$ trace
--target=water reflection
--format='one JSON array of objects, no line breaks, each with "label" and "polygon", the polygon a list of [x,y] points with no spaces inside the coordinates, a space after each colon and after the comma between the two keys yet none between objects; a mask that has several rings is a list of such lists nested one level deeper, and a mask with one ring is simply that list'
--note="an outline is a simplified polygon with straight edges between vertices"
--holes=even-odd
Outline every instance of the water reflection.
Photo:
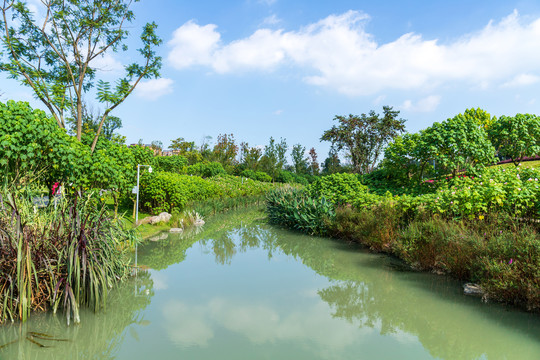
[{"label": "water reflection", "polygon": [[[149,305],[154,294],[151,277],[149,272],[139,272],[137,277],[120,285],[111,291],[107,300],[108,307],[102,312],[95,314],[87,309],[81,309],[81,325],[67,327],[65,317],[60,314],[34,314],[28,322],[23,324],[17,323],[6,325],[0,328],[0,346],[18,340],[17,342],[0,350],[1,359],[102,359],[113,359],[119,348],[124,341],[128,327],[131,336],[137,336],[137,327],[147,326],[148,322],[144,317],[143,310]],[[43,348],[25,338],[32,332],[39,333],[44,337],[51,336],[57,339],[68,339],[64,342],[52,341],[34,338],[37,342],[47,347]]]},{"label": "water reflection", "polygon": [[[147,262],[155,269],[163,269],[185,258],[186,252],[197,240],[202,252],[214,255],[216,264],[231,265],[235,257],[252,249],[264,249],[269,259],[285,255],[298,261],[329,280],[329,285],[317,291],[317,296],[325,302],[286,313],[279,312],[270,305],[216,296],[203,303],[189,303],[173,299],[164,307],[163,312],[172,341],[183,346],[206,346],[220,327],[241,334],[255,344],[289,340],[316,340],[318,352],[325,348],[334,350],[358,342],[359,335],[378,334],[394,338],[401,343],[420,343],[432,357],[447,359],[503,359],[508,358],[537,359],[540,352],[540,319],[537,315],[527,314],[496,304],[481,304],[479,299],[463,297],[460,283],[440,276],[396,270],[396,260],[383,256],[370,254],[357,247],[331,240],[298,235],[270,227],[248,213],[225,221],[221,219],[200,234],[190,239],[168,239],[165,243],[149,245]],[[333,318],[342,321],[336,323],[327,317],[329,307]]]},{"label": "water reflection", "polygon": [[54,344],[54,348],[41,349],[25,340],[0,350],[0,359],[51,359],[66,358],[89,359],[192,359],[317,359],[414,359],[427,358],[456,359],[537,359],[540,352],[540,320],[538,316],[520,312],[495,304],[482,305],[478,299],[465,297],[461,293],[460,283],[440,276],[404,271],[394,259],[385,256],[370,254],[360,248],[337,241],[300,235],[270,227],[263,220],[265,214],[248,210],[210,219],[201,233],[171,234],[165,239],[139,247],[139,263],[150,268],[114,290],[103,313],[83,312],[81,326],[66,327],[63,316],[37,315],[27,324],[0,328],[0,346],[33,331],[70,339],[69,343]]}]

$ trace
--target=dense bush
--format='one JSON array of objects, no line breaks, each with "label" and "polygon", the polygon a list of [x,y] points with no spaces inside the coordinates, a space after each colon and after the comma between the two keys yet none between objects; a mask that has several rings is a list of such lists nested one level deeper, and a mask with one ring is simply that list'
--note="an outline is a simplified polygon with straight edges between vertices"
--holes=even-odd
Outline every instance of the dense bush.
[{"label": "dense bush", "polygon": [[33,311],[48,309],[65,309],[68,321],[79,322],[79,310],[81,306],[87,306],[97,310],[104,306],[110,288],[118,281],[128,276],[130,270],[128,251],[130,245],[129,240],[136,240],[134,233],[123,229],[120,222],[114,221],[107,216],[105,210],[98,207],[98,201],[91,194],[86,197],[63,198],[54,206],[36,211],[30,199],[25,196],[2,193],[0,197],[0,302],[0,322],[18,319],[25,321]]},{"label": "dense bush", "polygon": [[337,205],[344,204],[349,204],[357,202],[367,193],[368,188],[360,182],[359,176],[354,174],[341,173],[339,174],[334,174],[322,177],[311,184],[306,188],[306,192],[310,197],[317,198],[325,198],[330,202]]},{"label": "dense bush", "polygon": [[197,163],[188,167],[187,168],[186,173],[192,175],[201,176],[199,177],[207,178],[219,175],[223,175],[227,174],[221,163],[215,162],[208,163]]},{"label": "dense bush", "polygon": [[186,169],[185,169],[188,165],[188,160],[184,156],[178,155],[174,155],[172,156],[159,156],[155,157],[155,163],[156,163],[155,167],[157,171],[179,173],[184,173]]},{"label": "dense bush", "polygon": [[265,172],[249,170],[243,170],[243,171],[239,173],[239,176],[245,177],[251,179],[263,182],[270,182],[272,181],[272,177],[266,173]]},{"label": "dense bush", "polygon": [[154,172],[151,174],[145,173],[141,178],[139,197],[143,208],[155,213],[164,211],[171,212],[175,209],[181,211],[190,201],[221,197],[223,193],[221,189],[214,183],[209,182],[197,176],[191,176],[165,172]]},{"label": "dense bush", "polygon": [[538,219],[540,215],[540,170],[525,168],[507,168],[494,167],[486,170],[480,175],[476,177],[459,177],[432,194],[424,195],[421,200],[425,207],[433,213],[449,217],[483,218],[488,213],[504,213],[530,219]]},{"label": "dense bush", "polygon": [[149,211],[156,213],[163,211],[171,212],[174,210],[180,211],[184,209],[186,205],[194,201],[201,202],[211,199],[217,199],[247,197],[259,196],[265,194],[268,190],[272,188],[272,184],[259,182],[249,179],[243,179],[228,175],[211,177],[206,179],[196,176],[182,175],[173,173],[161,172],[155,172],[151,174],[146,173],[141,177],[140,192],[140,200],[143,207]]}]

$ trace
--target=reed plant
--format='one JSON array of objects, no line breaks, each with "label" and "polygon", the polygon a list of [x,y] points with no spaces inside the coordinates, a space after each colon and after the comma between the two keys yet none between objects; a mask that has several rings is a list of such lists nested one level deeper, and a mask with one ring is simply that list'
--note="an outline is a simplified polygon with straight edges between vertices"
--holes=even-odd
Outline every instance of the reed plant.
[{"label": "reed plant", "polygon": [[79,310],[81,306],[89,306],[96,311],[105,306],[109,289],[117,282],[128,276],[130,263],[128,252],[130,244],[138,240],[134,232],[123,228],[120,222],[109,217],[105,209],[100,207],[96,197],[91,194],[80,194],[51,203],[47,208],[39,209],[33,205],[31,199],[21,193],[4,193],[0,197],[0,322],[20,320],[25,322],[33,311],[64,310],[68,324],[72,321],[76,324],[80,322]]}]

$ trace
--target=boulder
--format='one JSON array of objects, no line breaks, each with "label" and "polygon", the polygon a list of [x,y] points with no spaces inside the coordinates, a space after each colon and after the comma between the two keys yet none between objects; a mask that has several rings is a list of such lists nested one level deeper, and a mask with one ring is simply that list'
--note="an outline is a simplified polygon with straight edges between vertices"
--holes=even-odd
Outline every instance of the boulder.
[{"label": "boulder", "polygon": [[153,225],[162,222],[167,222],[171,219],[172,215],[166,212],[163,212],[156,216],[147,217],[141,220],[139,220],[138,225],[147,224],[151,224]]},{"label": "boulder", "polygon": [[183,231],[183,229],[181,228],[172,228],[168,231],[171,233],[182,233]]},{"label": "boulder", "polygon": [[465,295],[478,296],[482,297],[484,293],[482,288],[479,285],[471,283],[466,283],[464,286],[464,293]]},{"label": "boulder", "polygon": [[166,212],[162,212],[157,216],[152,217],[151,221],[150,219],[150,224],[156,224],[160,222],[167,222],[171,219],[172,215]]}]

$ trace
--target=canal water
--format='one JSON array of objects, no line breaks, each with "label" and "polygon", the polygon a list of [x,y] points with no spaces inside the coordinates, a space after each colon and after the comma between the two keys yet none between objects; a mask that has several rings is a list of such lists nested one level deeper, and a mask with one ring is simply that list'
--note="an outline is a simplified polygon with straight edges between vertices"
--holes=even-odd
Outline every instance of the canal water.
[{"label": "canal water", "polygon": [[[109,296],[106,309],[102,312],[82,311],[81,325],[68,327],[62,314],[36,314],[25,324],[12,324],[0,328],[0,359],[336,359],[540,359],[540,317],[498,304],[485,304],[479,299],[462,295],[462,283],[442,276],[409,271],[396,260],[386,256],[370,253],[360,247],[329,239],[306,236],[268,226],[259,211],[240,211],[212,218],[201,231],[158,236],[146,245],[139,247],[138,260],[143,269],[136,277],[114,289]],[[25,338],[30,333],[40,333],[42,338],[31,337],[35,343]]]}]

